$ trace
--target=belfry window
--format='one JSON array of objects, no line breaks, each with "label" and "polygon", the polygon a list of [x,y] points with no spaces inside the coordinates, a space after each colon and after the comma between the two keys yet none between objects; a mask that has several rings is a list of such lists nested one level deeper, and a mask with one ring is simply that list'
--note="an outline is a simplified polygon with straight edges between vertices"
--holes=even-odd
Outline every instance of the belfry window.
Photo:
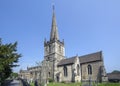
[{"label": "belfry window", "polygon": [[78,63],[77,68],[77,75],[80,75],[79,70],[80,70],[79,65]]},{"label": "belfry window", "polygon": [[59,45],[59,51],[61,54],[61,45]]},{"label": "belfry window", "polygon": [[66,78],[68,74],[67,70],[67,67],[65,65],[63,69],[64,71],[64,75]]},{"label": "belfry window", "polygon": [[48,74],[49,78],[50,76],[50,71]]},{"label": "belfry window", "polygon": [[88,65],[88,75],[91,75],[92,73],[92,66],[90,65]]},{"label": "belfry window", "polygon": [[51,45],[49,45],[49,53],[51,53]]}]

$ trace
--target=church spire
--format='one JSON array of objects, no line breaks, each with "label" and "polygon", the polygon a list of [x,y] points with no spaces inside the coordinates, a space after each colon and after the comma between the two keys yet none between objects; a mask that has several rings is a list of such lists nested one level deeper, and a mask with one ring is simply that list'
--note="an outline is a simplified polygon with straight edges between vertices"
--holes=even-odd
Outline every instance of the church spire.
[{"label": "church spire", "polygon": [[53,12],[52,21],[51,32],[50,37],[50,41],[55,40],[59,40],[58,32],[56,20],[55,13],[55,8],[53,4]]}]

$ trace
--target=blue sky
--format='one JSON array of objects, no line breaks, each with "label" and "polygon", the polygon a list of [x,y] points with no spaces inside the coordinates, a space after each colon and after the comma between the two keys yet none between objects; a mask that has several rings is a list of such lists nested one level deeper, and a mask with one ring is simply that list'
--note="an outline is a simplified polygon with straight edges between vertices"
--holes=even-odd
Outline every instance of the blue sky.
[{"label": "blue sky", "polygon": [[[55,2],[55,9],[57,21],[58,28],[59,32],[60,40],[64,39],[65,43],[65,48],[66,52],[65,53],[67,57],[70,57],[75,55],[78,54],[79,56],[103,50],[104,62],[107,72],[110,72],[114,70],[120,70],[120,0],[54,0]],[[43,60],[44,54],[44,38],[47,38],[48,41],[50,37],[51,24],[52,18],[52,0],[0,0],[0,38],[2,38],[4,44],[5,43],[14,43],[16,40],[18,43],[18,53],[22,53],[22,58],[20,58],[19,62],[20,66],[16,68],[14,68],[14,71],[18,72],[20,68],[21,69],[26,69],[27,66],[35,66],[37,61],[38,62],[42,60]]]}]

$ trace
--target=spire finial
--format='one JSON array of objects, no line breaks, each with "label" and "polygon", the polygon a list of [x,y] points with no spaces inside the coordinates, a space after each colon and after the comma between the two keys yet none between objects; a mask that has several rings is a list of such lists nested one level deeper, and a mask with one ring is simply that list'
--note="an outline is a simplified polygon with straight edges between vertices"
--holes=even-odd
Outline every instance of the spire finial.
[{"label": "spire finial", "polygon": [[56,21],[55,12],[54,0],[52,0],[53,13],[52,22],[51,33],[50,40],[59,40],[58,32],[57,25]]},{"label": "spire finial", "polygon": [[52,2],[53,12],[55,9],[55,5],[54,7],[55,3],[54,0],[52,0]]}]

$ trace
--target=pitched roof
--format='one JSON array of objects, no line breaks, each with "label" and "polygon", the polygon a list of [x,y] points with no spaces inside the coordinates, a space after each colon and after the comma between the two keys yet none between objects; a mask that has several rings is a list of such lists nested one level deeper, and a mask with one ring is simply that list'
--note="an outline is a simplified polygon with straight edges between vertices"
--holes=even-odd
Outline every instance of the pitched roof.
[{"label": "pitched roof", "polygon": [[[93,62],[98,61],[102,61],[102,52],[100,51],[95,53],[84,55],[79,57],[80,63],[81,64]],[[69,64],[73,64],[75,61],[76,56],[73,57],[61,60],[58,64],[58,66],[68,65]]]},{"label": "pitched roof", "polygon": [[28,73],[30,71],[26,70],[20,70],[20,73]]},{"label": "pitched roof", "polygon": [[36,69],[40,69],[42,67],[40,66],[36,66],[32,67],[28,67],[27,69],[29,70]]},{"label": "pitched roof", "polygon": [[73,57],[61,60],[58,64],[58,66],[68,65],[69,64],[73,64],[75,61],[76,56]]},{"label": "pitched roof", "polygon": [[120,73],[108,73],[107,75],[109,80],[110,80],[113,79],[111,80],[115,79],[119,79],[120,81]]},{"label": "pitched roof", "polygon": [[102,51],[100,51],[95,53],[94,53],[81,56],[79,58],[81,64],[92,62],[97,61],[102,61],[103,60],[102,57]]}]

